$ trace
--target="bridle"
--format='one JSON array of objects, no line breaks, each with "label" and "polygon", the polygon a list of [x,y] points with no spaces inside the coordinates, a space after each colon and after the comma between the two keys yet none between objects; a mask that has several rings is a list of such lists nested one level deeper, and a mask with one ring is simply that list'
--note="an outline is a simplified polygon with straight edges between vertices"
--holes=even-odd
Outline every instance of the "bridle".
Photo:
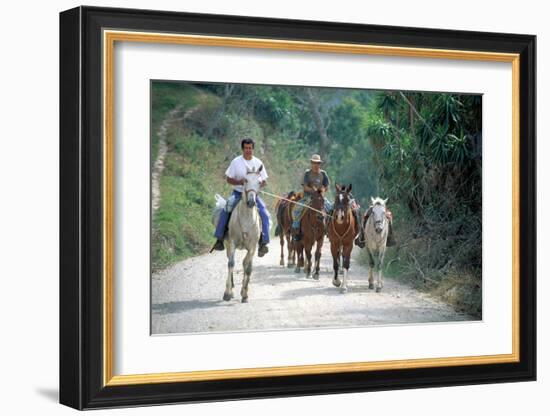
[{"label": "bridle", "polygon": [[[382,230],[380,231],[383,231],[385,227],[387,219],[386,216],[386,207],[380,204],[376,204],[373,208],[373,213],[371,214],[372,216],[374,228],[376,229],[377,224],[381,224],[382,226]],[[374,218],[374,209],[377,205],[378,206],[382,207],[383,211],[382,220],[380,221],[376,221]]]},{"label": "bridle", "polygon": [[307,207],[314,213],[316,221],[312,226],[315,231],[315,235],[320,235],[318,234],[324,235],[325,216],[327,215],[324,208],[324,199],[322,195],[320,194],[312,196],[311,204],[315,202],[314,198],[318,198],[322,205],[321,209],[316,208],[309,206]]},{"label": "bridle", "polygon": [[258,191],[257,191],[253,189],[246,189],[244,190],[245,196],[245,201],[248,201],[248,195],[250,192],[254,193],[254,201],[256,201],[258,195]]},{"label": "bridle", "polygon": [[[349,196],[347,196],[348,199],[346,204],[339,198],[343,196],[344,192],[340,192],[337,194],[336,201],[335,205],[332,213],[336,213],[337,210],[342,209],[344,212],[344,218],[350,214],[351,210],[351,206]],[[333,214],[333,220],[337,218],[337,216]]]},{"label": "bridle", "polygon": [[314,198],[318,198],[318,199],[321,204],[320,210],[319,208],[311,207],[312,211],[316,212],[316,216],[317,220],[324,221],[325,216],[327,215],[325,211],[324,204],[324,198],[322,194],[318,194],[312,197],[311,205],[314,201]]},{"label": "bridle", "polygon": [[[245,200],[248,201],[248,194],[251,192],[255,193],[254,194],[254,201],[256,201],[259,191],[260,190],[252,189],[248,189],[247,190],[246,185],[248,181],[245,177],[245,183],[243,187],[244,188]],[[260,172],[263,167],[263,165],[262,165],[259,170],[247,170],[247,175],[252,173],[255,174],[259,175]]]}]

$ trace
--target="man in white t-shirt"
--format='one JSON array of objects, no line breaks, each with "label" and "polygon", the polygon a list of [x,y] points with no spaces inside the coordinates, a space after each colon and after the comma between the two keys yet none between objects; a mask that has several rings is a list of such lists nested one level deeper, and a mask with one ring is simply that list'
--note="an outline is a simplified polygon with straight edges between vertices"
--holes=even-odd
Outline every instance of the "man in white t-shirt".
[{"label": "man in white t-shirt", "polygon": [[[216,250],[224,250],[224,246],[223,241],[231,211],[241,199],[244,188],[243,184],[248,170],[253,170],[260,171],[261,187],[265,187],[268,176],[266,169],[261,160],[254,156],[254,141],[249,138],[244,138],[241,143],[242,155],[233,159],[225,173],[227,182],[234,187],[233,191],[227,202],[225,209],[221,211],[218,223],[214,235],[217,239],[213,249]],[[256,201],[262,224],[261,239],[258,251],[260,258],[268,252],[269,234],[269,216],[264,202],[258,194]]]}]

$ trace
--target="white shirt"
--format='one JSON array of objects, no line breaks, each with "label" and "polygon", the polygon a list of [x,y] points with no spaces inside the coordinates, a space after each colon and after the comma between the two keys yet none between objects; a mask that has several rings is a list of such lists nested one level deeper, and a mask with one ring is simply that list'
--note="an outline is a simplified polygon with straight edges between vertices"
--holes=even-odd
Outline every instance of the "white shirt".
[{"label": "white shirt", "polygon": [[[263,164],[261,160],[252,155],[252,160],[246,160],[242,154],[232,160],[230,164],[225,173],[226,176],[237,180],[245,179],[247,173],[247,169],[251,170],[255,169],[257,172]],[[264,165],[260,173],[260,180],[262,181],[266,180],[268,176],[265,165]],[[244,185],[234,185],[233,188],[240,192],[244,191]]]}]

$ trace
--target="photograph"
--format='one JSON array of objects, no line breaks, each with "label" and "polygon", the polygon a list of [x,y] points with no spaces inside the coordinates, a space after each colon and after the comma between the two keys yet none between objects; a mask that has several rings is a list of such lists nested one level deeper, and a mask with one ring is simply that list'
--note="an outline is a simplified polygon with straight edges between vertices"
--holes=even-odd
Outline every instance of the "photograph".
[{"label": "photograph", "polygon": [[458,92],[386,90],[168,80],[150,80],[151,306],[151,335],[314,329],[482,321],[482,95]]}]

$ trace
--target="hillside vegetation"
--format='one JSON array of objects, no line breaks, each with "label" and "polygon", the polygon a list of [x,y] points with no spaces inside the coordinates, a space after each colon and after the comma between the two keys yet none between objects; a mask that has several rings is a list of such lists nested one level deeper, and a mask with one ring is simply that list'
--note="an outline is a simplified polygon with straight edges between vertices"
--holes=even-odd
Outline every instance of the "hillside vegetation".
[{"label": "hillside vegetation", "polygon": [[[167,147],[162,176],[160,180],[161,203],[153,218],[152,268],[154,272],[189,256],[206,252],[214,242],[211,215],[215,192],[227,197],[232,190],[222,177],[230,161],[240,153],[240,141],[245,134],[256,141],[256,156],[262,159],[269,173],[268,191],[277,194],[299,189],[300,180],[312,153],[319,153],[325,161],[324,166],[333,183],[352,183],[354,195],[365,209],[373,195],[386,198],[393,215],[398,247],[389,249],[386,261],[388,274],[407,281],[446,300],[457,309],[481,317],[481,96],[434,93],[421,93],[226,84],[203,84],[152,82],[152,164],[158,155],[160,125],[172,114],[164,139]],[[271,209],[275,202],[271,197],[263,196]],[[328,197],[333,198],[332,188]]]},{"label": "hillside vegetation", "polygon": [[[240,140],[243,135],[250,135],[256,142],[256,155],[264,162],[269,174],[269,193],[280,194],[297,187],[296,177],[308,166],[307,159],[299,157],[285,141],[285,137],[252,116],[241,115],[237,118],[230,112],[219,116],[224,101],[215,94],[192,85],[173,83],[157,83],[153,87],[152,119],[152,149],[155,158],[158,146],[158,129],[164,117],[178,105],[178,112],[166,135],[167,151],[161,183],[161,204],[153,218],[152,271],[161,269],[179,260],[208,251],[214,242],[211,212],[215,204],[215,193],[227,197],[231,194],[232,187],[224,180],[224,173],[231,160],[240,154]],[[268,196],[263,196],[268,207],[272,212],[275,201]],[[185,113],[193,109],[191,115],[182,120]],[[217,123],[213,126],[213,121],[218,119]]]}]

